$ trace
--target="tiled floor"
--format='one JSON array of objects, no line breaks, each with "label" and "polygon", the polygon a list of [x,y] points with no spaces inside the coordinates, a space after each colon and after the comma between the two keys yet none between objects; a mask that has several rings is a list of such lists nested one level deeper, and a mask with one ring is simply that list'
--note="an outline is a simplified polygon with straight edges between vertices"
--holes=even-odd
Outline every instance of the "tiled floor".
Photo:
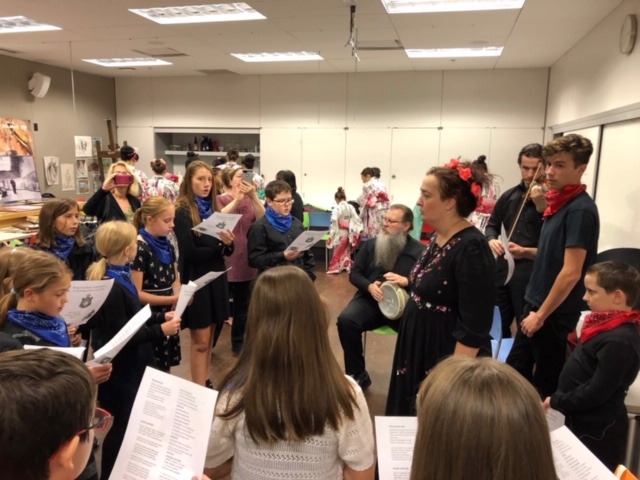
[{"label": "tiled floor", "polygon": [[[386,401],[396,336],[390,335],[381,335],[369,333],[367,339],[366,355],[367,369],[373,381],[372,386],[367,390],[366,395],[371,415],[383,415]],[[329,335],[333,351],[340,365],[343,366],[343,359],[342,350],[339,340],[335,320],[340,312],[347,304],[355,292],[355,288],[348,282],[348,274],[344,272],[338,275],[326,275],[323,269],[325,263],[321,262],[316,271],[317,276],[316,287],[329,307],[329,311],[332,321],[329,328]],[[215,384],[222,376],[225,371],[232,366],[236,359],[231,350],[230,339],[230,326],[226,324],[212,355],[210,370],[210,377]],[[182,362],[180,366],[172,369],[172,373],[186,379],[190,379],[189,363],[189,347],[190,343],[188,330],[181,333],[182,353]]]}]

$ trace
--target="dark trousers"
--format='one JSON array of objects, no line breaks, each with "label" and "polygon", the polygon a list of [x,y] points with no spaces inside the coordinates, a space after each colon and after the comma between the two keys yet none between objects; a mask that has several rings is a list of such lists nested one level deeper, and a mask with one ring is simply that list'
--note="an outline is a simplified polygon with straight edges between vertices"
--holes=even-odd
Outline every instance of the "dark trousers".
[{"label": "dark trousers", "polygon": [[[511,338],[511,332],[510,327],[514,317],[519,324],[523,310],[525,301],[524,299],[526,288],[530,278],[533,268],[533,261],[525,260],[523,261],[516,261],[514,273],[512,277],[507,285],[500,284],[497,289],[497,296],[496,303],[500,311],[502,322],[502,334],[503,338]],[[502,276],[500,270],[506,269],[506,261],[497,265],[497,278],[506,279],[506,270]]]},{"label": "dark trousers", "polygon": [[[565,314],[554,313],[546,319],[542,327],[530,338],[523,334],[520,325],[506,363],[515,369],[535,386],[543,399],[556,392],[559,376],[566,360],[567,352],[567,336],[575,327],[579,318],[580,312]],[[531,311],[536,309],[529,304],[525,302],[522,319],[526,318]]]},{"label": "dark trousers", "polygon": [[246,328],[247,317],[250,294],[250,288],[253,281],[246,281],[244,282],[229,282],[230,293],[233,299],[232,305],[232,312],[233,320],[231,330],[231,335],[232,349],[238,352],[242,349],[244,341],[244,336]]},{"label": "dark trousers", "polygon": [[340,340],[344,354],[345,372],[349,375],[357,375],[365,370],[365,362],[363,350],[362,333],[366,331],[371,331],[384,325],[388,325],[396,331],[398,327],[398,321],[393,321],[386,318],[380,311],[378,304],[369,294],[363,295],[357,294],[340,314],[338,317],[337,326]]}]

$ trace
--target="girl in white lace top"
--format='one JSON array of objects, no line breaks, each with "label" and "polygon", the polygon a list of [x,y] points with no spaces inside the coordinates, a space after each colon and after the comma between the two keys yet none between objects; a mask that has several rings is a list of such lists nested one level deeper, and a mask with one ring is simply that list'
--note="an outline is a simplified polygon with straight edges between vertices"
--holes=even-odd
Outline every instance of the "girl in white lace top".
[{"label": "girl in white lace top", "polygon": [[374,475],[374,444],[372,426],[366,401],[358,385],[343,374],[331,350],[327,333],[328,321],[326,308],[308,276],[303,270],[293,266],[279,266],[266,271],[259,276],[252,293],[244,346],[237,363],[223,380],[209,440],[205,473],[213,478],[231,473],[232,479],[280,479],[284,478],[372,480]]}]

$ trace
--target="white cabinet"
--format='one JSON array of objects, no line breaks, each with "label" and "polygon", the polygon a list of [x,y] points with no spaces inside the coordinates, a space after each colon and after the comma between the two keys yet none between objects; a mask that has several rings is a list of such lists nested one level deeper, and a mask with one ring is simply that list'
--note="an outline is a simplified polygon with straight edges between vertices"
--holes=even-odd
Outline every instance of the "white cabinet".
[{"label": "white cabinet", "polygon": [[301,182],[298,178],[298,190],[305,203],[328,209],[334,204],[334,194],[337,188],[344,185],[345,175],[345,130],[341,128],[332,128],[328,129],[302,129],[302,166],[303,172]]},{"label": "white cabinet", "polygon": [[261,172],[266,180],[268,182],[275,179],[276,173],[281,170],[290,170],[295,174],[298,188],[300,191],[302,176],[302,129],[298,128],[262,128],[261,133]]}]

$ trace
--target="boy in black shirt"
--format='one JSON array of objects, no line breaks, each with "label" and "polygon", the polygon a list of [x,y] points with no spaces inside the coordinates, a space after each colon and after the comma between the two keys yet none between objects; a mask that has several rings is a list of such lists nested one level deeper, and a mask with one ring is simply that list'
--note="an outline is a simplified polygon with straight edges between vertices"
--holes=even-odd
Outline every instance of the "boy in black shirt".
[{"label": "boy in black shirt", "polygon": [[640,273],[632,267],[619,262],[603,262],[594,265],[588,270],[584,280],[586,291],[584,298],[592,312],[586,317],[577,347],[562,370],[559,380],[558,390],[544,401],[545,408],[553,408],[565,413],[567,427],[612,471],[623,462],[627,437],[628,419],[624,401],[628,389],[635,379],[640,369],[640,354],[639,311],[631,309],[640,296]]}]

